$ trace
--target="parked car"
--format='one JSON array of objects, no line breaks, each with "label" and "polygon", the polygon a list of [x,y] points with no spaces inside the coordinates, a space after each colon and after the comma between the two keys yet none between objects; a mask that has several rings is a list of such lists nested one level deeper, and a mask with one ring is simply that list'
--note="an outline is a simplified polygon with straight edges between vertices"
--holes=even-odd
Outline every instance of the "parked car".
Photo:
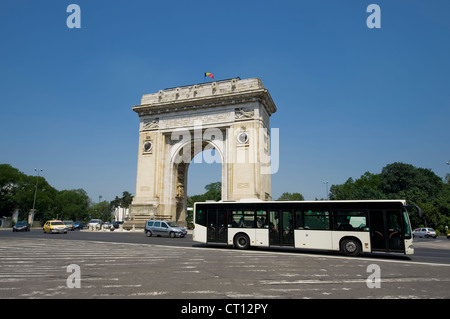
[{"label": "parked car", "polygon": [[83,229],[83,223],[80,221],[75,221],[74,224],[74,228],[77,229],[81,229],[79,230]]},{"label": "parked car", "polygon": [[67,235],[67,228],[65,224],[62,221],[58,220],[49,220],[44,224],[43,229],[44,233],[50,233],[48,234],[55,233],[66,233]]},{"label": "parked car", "polygon": [[67,221],[63,221],[67,228],[69,230],[73,231],[75,228],[74,222],[71,220],[65,220]]},{"label": "parked car", "polygon": [[413,232],[413,237],[427,238],[431,237],[436,238],[436,231],[432,228],[416,228]]},{"label": "parked car", "polygon": [[18,221],[12,228],[13,232],[24,231],[30,231],[30,229],[29,224],[25,221]]},{"label": "parked car", "polygon": [[168,236],[172,238],[177,237],[183,237],[187,234],[187,230],[185,228],[178,225],[173,221],[163,220],[148,220],[145,225],[145,233],[147,237],[151,237],[152,235],[161,236]]},{"label": "parked car", "polygon": [[111,225],[116,229],[120,227],[120,225],[124,223],[123,221],[113,221]]},{"label": "parked car", "polygon": [[95,228],[100,229],[102,225],[102,220],[98,219],[92,219],[88,224],[88,228],[94,227]]},{"label": "parked car", "polygon": [[113,221],[109,223],[108,227],[111,231],[115,231],[114,230],[119,228],[124,222],[122,221]]}]

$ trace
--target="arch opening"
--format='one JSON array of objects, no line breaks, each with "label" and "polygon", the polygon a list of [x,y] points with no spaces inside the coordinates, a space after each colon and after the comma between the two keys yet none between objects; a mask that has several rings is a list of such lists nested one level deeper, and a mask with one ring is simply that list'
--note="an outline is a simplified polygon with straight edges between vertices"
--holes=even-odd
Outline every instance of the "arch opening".
[{"label": "arch opening", "polygon": [[[220,198],[223,198],[224,190],[224,177],[225,171],[224,167],[222,143],[219,144],[212,140],[192,140],[181,145],[175,150],[173,158],[173,176],[175,183],[172,184],[175,186],[174,193],[176,205],[176,213],[175,215],[177,223],[184,224],[188,222],[188,196],[205,194],[205,186],[218,181],[221,183]],[[190,185],[194,190],[198,192],[197,194],[187,191]],[[189,186],[189,180],[193,180]],[[201,187],[204,191],[200,192]],[[200,186],[203,182],[203,188]]]}]

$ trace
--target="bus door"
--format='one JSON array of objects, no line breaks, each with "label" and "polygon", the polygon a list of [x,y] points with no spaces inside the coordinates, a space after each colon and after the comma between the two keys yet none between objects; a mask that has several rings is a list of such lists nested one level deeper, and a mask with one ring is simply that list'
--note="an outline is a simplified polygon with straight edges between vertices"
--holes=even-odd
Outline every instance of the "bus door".
[{"label": "bus door", "polygon": [[208,210],[207,215],[207,242],[227,243],[227,210]]},{"label": "bus door", "polygon": [[294,236],[293,219],[293,215],[292,211],[270,211],[269,216],[269,245],[273,245],[294,246]]},{"label": "bus door", "polygon": [[373,250],[396,251],[404,251],[404,242],[402,232],[402,211],[370,211],[370,218],[371,245]]}]

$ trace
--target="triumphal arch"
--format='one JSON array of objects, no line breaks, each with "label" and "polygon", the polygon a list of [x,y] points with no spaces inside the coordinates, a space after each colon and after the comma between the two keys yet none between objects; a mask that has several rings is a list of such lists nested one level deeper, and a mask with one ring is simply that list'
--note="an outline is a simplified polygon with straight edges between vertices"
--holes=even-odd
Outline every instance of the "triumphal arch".
[{"label": "triumphal arch", "polygon": [[[141,104],[131,107],[140,117],[136,192],[129,212],[133,220],[140,220],[158,218],[174,220],[184,225],[186,221],[187,172],[190,163],[197,160],[207,163],[221,162],[222,190],[222,200],[227,201],[246,199],[271,200],[271,170],[270,129],[269,118],[276,111],[276,107],[268,91],[259,78],[242,79],[232,79],[166,89],[156,93],[142,95]],[[211,150],[201,154],[210,155],[193,157],[204,150]]]}]

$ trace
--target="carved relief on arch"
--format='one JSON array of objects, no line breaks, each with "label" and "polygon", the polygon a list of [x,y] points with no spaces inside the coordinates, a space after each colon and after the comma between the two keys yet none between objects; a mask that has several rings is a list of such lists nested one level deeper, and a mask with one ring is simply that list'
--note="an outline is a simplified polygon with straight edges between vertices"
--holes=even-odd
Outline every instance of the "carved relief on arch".
[{"label": "carved relief on arch", "polygon": [[180,163],[177,165],[176,174],[176,195],[175,197],[179,200],[184,198],[185,196],[185,176],[187,172],[187,165],[189,165],[184,163]]},{"label": "carved relief on arch", "polygon": [[159,127],[159,118],[152,118],[154,119],[147,120],[143,123],[143,127],[142,130],[151,130],[158,129]]},{"label": "carved relief on arch", "polygon": [[253,118],[255,113],[254,110],[247,110],[242,107],[238,108],[235,108],[235,119],[239,120],[246,119],[251,119]]}]

